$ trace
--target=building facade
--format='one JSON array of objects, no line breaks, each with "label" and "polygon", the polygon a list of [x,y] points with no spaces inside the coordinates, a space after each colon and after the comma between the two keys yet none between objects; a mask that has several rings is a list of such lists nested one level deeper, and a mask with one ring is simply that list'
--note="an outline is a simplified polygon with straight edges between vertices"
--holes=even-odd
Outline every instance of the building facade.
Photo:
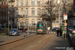
[{"label": "building facade", "polygon": [[8,7],[7,0],[1,0],[0,3],[0,27],[5,28],[8,26]]},{"label": "building facade", "polygon": [[17,26],[18,24],[19,28],[21,26],[35,26],[33,24],[35,23],[36,25],[38,21],[47,21],[49,26],[50,23],[49,21],[51,20],[51,16],[52,18],[52,22],[54,26],[55,24],[53,23],[59,24],[58,26],[56,27],[61,26],[59,25],[61,24],[63,19],[63,15],[68,13],[70,9],[71,11],[72,9],[73,1],[75,0],[48,0],[50,1],[46,0],[15,0],[14,4],[13,2],[14,7],[16,7],[17,8],[15,12],[17,13],[15,13],[15,17],[18,17],[19,18],[16,18],[15,22]]},{"label": "building facade", "polygon": [[15,14],[16,12],[16,8],[14,6],[15,0],[8,0],[8,9],[9,15],[8,13],[9,17],[9,24],[10,28],[16,27],[15,22],[16,18]]}]

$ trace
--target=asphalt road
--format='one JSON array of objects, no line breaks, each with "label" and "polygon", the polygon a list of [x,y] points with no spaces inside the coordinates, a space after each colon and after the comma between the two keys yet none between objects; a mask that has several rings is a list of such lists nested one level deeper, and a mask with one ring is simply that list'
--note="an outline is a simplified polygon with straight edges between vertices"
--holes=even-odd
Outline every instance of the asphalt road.
[{"label": "asphalt road", "polygon": [[[65,43],[64,38],[60,37],[57,37],[55,33],[51,34],[47,34],[41,35],[42,34],[38,35],[33,35],[33,36],[19,41],[9,44],[2,46],[0,46],[0,50],[52,50],[55,49],[53,48],[57,46],[57,47],[61,46],[59,47],[69,47],[70,46],[68,41],[68,39]],[[64,44],[64,45],[63,46],[63,44]]]}]

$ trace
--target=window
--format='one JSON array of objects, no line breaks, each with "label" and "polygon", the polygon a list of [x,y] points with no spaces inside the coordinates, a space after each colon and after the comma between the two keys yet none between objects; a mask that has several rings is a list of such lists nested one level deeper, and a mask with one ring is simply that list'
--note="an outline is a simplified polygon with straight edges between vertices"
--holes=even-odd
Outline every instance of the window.
[{"label": "window", "polygon": [[60,0],[57,0],[57,4],[61,3],[60,2]]},{"label": "window", "polygon": [[32,0],[32,5],[34,5],[34,0]]},{"label": "window", "polygon": [[4,6],[4,1],[3,4]]},{"label": "window", "polygon": [[33,7],[32,10],[32,15],[35,15],[35,11]]},{"label": "window", "polygon": [[28,8],[26,8],[26,15],[28,15]]},{"label": "window", "polygon": [[37,15],[40,15],[40,8],[37,8]]},{"label": "window", "polygon": [[39,19],[36,21],[39,22],[41,20]]},{"label": "window", "polygon": [[18,25],[18,18],[17,20],[17,27]]},{"label": "window", "polygon": [[65,1],[67,0],[63,0],[63,3],[67,2]]},{"label": "window", "polygon": [[23,26],[23,18],[21,21],[21,26]]},{"label": "window", "polygon": [[17,7],[18,5],[18,0],[17,1]]},{"label": "window", "polygon": [[40,0],[37,0],[37,5],[40,5]]},{"label": "window", "polygon": [[21,6],[23,6],[23,0],[21,0]]},{"label": "window", "polygon": [[17,16],[18,14],[18,8],[17,10]]},{"label": "window", "polygon": [[23,17],[23,7],[21,10],[21,14]]},{"label": "window", "polygon": [[1,19],[2,21],[2,17],[1,15]]},{"label": "window", "polygon": [[61,8],[57,8],[57,14],[61,13],[59,12],[60,10],[59,9]]},{"label": "window", "polygon": [[6,19],[7,21],[7,17],[6,15]]},{"label": "window", "polygon": [[32,26],[35,22],[35,19],[32,19]]},{"label": "window", "polygon": [[3,16],[3,20],[5,20],[5,16]]},{"label": "window", "polygon": [[23,22],[23,19],[20,21]]},{"label": "window", "polygon": [[26,0],[26,7],[28,4],[28,0]]},{"label": "window", "polygon": [[25,22],[26,26],[28,26],[28,19],[26,19]]},{"label": "window", "polygon": [[46,8],[46,12],[48,15],[48,8]]},{"label": "window", "polygon": [[3,10],[4,12],[4,7]]},{"label": "window", "polygon": [[7,6],[7,1],[6,4]]},{"label": "window", "polygon": [[7,9],[6,7],[6,11],[7,13]]},{"label": "window", "polygon": [[56,22],[59,23],[59,21]]},{"label": "window", "polygon": [[47,8],[46,11],[47,15],[50,15],[50,11],[52,10]]}]

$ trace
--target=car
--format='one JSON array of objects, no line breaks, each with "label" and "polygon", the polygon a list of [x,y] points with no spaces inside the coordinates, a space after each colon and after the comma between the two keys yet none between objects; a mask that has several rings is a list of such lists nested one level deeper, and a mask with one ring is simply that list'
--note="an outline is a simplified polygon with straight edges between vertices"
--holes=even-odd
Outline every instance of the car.
[{"label": "car", "polygon": [[69,27],[69,31],[73,31],[71,30],[75,28],[72,27]]},{"label": "car", "polygon": [[51,30],[53,31],[55,31],[60,28],[56,27]]},{"label": "car", "polygon": [[75,34],[75,28],[72,29],[72,34]]},{"label": "car", "polygon": [[11,29],[9,32],[9,35],[19,35],[18,31],[16,30],[18,29],[13,28],[15,29]]}]

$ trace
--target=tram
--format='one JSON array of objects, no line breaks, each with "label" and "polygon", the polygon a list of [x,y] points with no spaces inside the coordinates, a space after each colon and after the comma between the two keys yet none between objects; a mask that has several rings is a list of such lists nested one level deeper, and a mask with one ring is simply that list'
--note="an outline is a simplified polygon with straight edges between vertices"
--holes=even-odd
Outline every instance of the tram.
[{"label": "tram", "polygon": [[43,34],[47,33],[47,23],[45,22],[38,22],[37,25],[37,29],[36,30],[37,34]]}]

